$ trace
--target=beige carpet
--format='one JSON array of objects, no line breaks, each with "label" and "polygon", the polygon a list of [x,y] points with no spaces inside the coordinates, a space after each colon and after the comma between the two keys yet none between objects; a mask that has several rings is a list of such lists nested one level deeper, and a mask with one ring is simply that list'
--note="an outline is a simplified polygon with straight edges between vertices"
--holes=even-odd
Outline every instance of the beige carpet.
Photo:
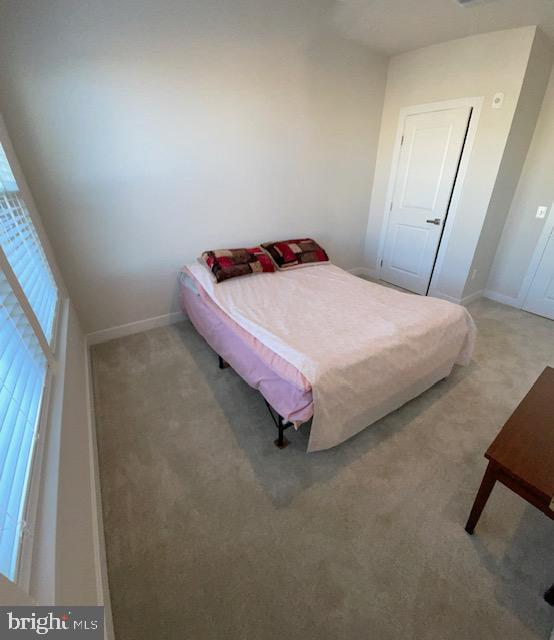
[{"label": "beige carpet", "polygon": [[117,639],[355,640],[546,639],[554,622],[554,610],[542,600],[541,593],[554,579],[554,523],[499,485],[495,488],[473,538],[463,528],[485,466],[484,450],[546,364],[554,364],[554,322],[482,299],[469,307],[480,329],[473,365],[456,369],[450,378],[341,446],[326,452],[306,455],[307,431],[287,432],[292,444],[282,452],[273,447],[274,430],[260,395],[249,387],[231,370],[218,370],[216,357],[188,322],[112,341],[93,348],[94,384],[109,575]]}]

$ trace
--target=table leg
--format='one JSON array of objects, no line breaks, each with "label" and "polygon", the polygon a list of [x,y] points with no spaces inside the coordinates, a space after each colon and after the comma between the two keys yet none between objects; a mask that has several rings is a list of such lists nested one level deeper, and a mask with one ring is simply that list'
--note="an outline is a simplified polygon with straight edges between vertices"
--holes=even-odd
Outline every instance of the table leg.
[{"label": "table leg", "polygon": [[472,534],[484,508],[496,481],[496,471],[494,465],[490,462],[489,462],[476,497],[469,517],[465,529],[467,533]]}]

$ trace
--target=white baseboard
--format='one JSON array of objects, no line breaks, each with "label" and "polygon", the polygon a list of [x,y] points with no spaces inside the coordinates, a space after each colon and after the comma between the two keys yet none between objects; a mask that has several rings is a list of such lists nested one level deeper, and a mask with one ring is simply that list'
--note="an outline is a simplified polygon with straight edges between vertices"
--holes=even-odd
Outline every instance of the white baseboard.
[{"label": "white baseboard", "polygon": [[464,306],[483,296],[485,292],[481,290],[462,298],[457,298],[443,293],[439,291],[431,291],[429,294],[430,296],[438,298],[457,304]]},{"label": "white baseboard", "polygon": [[494,301],[510,306],[518,308],[522,308],[522,303],[519,297],[516,298],[490,290],[486,290],[483,292],[483,296]]},{"label": "white baseboard", "polygon": [[373,280],[379,280],[379,271],[365,267],[355,267],[357,268],[348,269],[349,273],[358,276],[363,276]]},{"label": "white baseboard", "polygon": [[89,346],[105,342],[110,340],[164,326],[170,325],[185,319],[184,313],[178,311],[146,319],[97,331],[87,334],[86,339]]},{"label": "white baseboard", "polygon": [[439,291],[429,291],[429,296],[432,297],[437,298],[451,302],[457,304],[461,304],[462,300],[441,292]]},{"label": "white baseboard", "polygon": [[464,297],[458,303],[464,306],[484,296],[484,290],[479,290],[479,291]]},{"label": "white baseboard", "polygon": [[88,345],[85,339],[85,365],[88,432],[89,438],[89,458],[93,531],[97,600],[99,604],[104,606],[104,640],[114,640],[115,636],[114,632],[109,585],[104,533],[101,488],[99,473],[96,423],[95,421],[90,357]]}]

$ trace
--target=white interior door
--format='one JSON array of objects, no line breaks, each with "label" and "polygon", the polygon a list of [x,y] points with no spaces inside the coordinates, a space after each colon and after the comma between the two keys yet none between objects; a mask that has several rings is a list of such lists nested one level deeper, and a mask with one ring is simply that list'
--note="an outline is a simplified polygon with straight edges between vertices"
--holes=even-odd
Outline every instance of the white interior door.
[{"label": "white interior door", "polygon": [[554,228],[552,228],[543,253],[529,289],[523,308],[525,310],[554,320]]},{"label": "white interior door", "polygon": [[426,294],[430,280],[459,165],[471,113],[471,107],[462,107],[428,112],[407,116],[404,121],[403,133],[381,266],[381,279],[420,294]]}]

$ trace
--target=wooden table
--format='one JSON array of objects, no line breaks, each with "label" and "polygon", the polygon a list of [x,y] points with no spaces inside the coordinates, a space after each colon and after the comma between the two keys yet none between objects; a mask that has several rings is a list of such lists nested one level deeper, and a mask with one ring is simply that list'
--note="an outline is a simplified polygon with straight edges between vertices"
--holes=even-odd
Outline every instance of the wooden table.
[{"label": "wooden table", "polygon": [[497,480],[529,502],[550,518],[554,520],[554,368],[546,367],[531,389],[513,413],[487,451],[485,455],[489,462],[473,505],[465,530],[471,535]]}]

